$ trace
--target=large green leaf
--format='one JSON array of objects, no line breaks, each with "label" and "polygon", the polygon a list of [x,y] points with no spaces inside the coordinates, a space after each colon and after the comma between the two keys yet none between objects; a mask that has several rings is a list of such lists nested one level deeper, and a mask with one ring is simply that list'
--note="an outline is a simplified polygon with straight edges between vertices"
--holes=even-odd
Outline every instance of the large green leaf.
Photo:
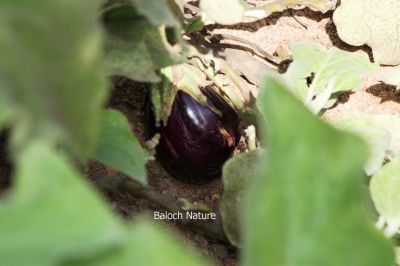
[{"label": "large green leaf", "polygon": [[104,21],[107,33],[106,44],[106,64],[109,75],[116,75],[125,76],[136,81],[149,82],[158,82],[160,79],[156,72],[161,68],[178,63],[181,57],[175,49],[168,43],[165,28],[164,26],[154,26],[144,17],[138,14],[136,10],[130,5],[124,5],[114,9],[110,10],[104,14]]},{"label": "large green leaf", "polygon": [[241,207],[243,203],[243,199],[248,188],[252,182],[253,182],[258,170],[260,161],[259,160],[262,154],[261,150],[258,149],[242,154],[233,157],[224,164],[223,171],[223,176],[224,190],[220,205],[220,209],[224,230],[230,242],[236,246],[240,246],[241,242],[241,236],[242,220],[243,216]]},{"label": "large green leaf", "polygon": [[397,232],[400,227],[400,198],[399,194],[400,188],[400,157],[397,158],[383,166],[379,171],[374,174],[370,182],[370,188],[372,199],[377,210],[381,217],[380,226],[386,225],[385,233],[389,236],[393,236]]},{"label": "large green leaf", "polygon": [[393,265],[394,259],[392,246],[373,226],[362,212],[360,186],[362,174],[362,166],[367,154],[366,146],[357,138],[352,135],[337,130],[318,119],[310,112],[276,79],[268,77],[263,84],[257,104],[261,113],[265,116],[269,126],[268,150],[259,174],[249,190],[243,211],[245,215],[243,260],[245,265],[303,266],[330,266],[345,265],[360,266]]},{"label": "large green leaf", "polygon": [[59,0],[61,1],[44,0],[39,3],[25,0],[19,1],[6,0],[0,2],[0,77],[0,98],[6,99],[8,104],[7,109],[18,110],[17,123],[24,120],[24,126],[19,128],[19,146],[23,146],[23,141],[34,135],[42,135],[55,140],[66,139],[70,147],[82,158],[87,157],[92,151],[97,140],[100,108],[106,96],[106,80],[101,61],[101,31],[96,22],[98,15],[97,10],[101,1],[95,0],[79,1]]},{"label": "large green leaf", "polygon": [[95,159],[118,170],[123,172],[141,183],[146,183],[146,171],[145,167],[148,157],[148,153],[143,149],[131,130],[129,123],[123,114],[117,111],[111,110],[105,110],[102,114],[102,125],[100,139],[96,150],[94,156]]},{"label": "large green leaf", "polygon": [[196,254],[190,247],[182,245],[181,240],[173,236],[172,234],[151,221],[146,219],[141,219],[126,232],[127,239],[123,248],[118,249],[93,259],[72,264],[69,266],[129,266],[134,265],[157,266],[165,265],[184,266],[189,266],[212,265],[210,261],[204,259],[200,254]]},{"label": "large green leaf", "polygon": [[335,101],[330,100],[333,94],[342,91],[355,90],[359,89],[363,76],[370,73],[378,68],[378,65],[370,63],[367,55],[360,55],[333,48],[326,50],[318,45],[304,44],[296,44],[291,47],[293,55],[293,62],[284,76],[291,86],[295,94],[311,108],[316,114],[323,108],[330,107]]},{"label": "large green leaf", "polygon": [[119,223],[106,205],[77,172],[69,166],[63,157],[49,148],[47,144],[37,142],[28,146],[22,151],[16,164],[15,186],[13,187],[12,196],[7,202],[0,202],[0,265],[14,266],[52,265],[57,261],[65,260],[74,257],[88,256],[99,253],[116,245],[122,240],[123,233]]},{"label": "large green leaf", "polygon": [[147,17],[152,24],[156,26],[162,25],[173,26],[178,26],[179,24],[176,18],[173,13],[170,9],[167,0],[135,0],[136,6],[138,12]]},{"label": "large green leaf", "polygon": [[[4,126],[10,119],[12,115],[12,111],[9,107],[9,104],[6,104],[6,103],[3,98],[2,100],[0,97],[0,132]],[[1,91],[1,87],[0,89]]]}]

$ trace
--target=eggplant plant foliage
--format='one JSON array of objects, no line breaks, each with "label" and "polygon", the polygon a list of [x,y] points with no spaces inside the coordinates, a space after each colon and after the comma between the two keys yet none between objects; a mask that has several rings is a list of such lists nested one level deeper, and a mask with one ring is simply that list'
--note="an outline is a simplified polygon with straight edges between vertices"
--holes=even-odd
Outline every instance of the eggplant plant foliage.
[{"label": "eggplant plant foliage", "polygon": [[[105,110],[110,76],[123,76],[139,82],[158,83],[163,69],[175,66],[185,60],[185,44],[180,35],[185,22],[180,21],[186,1],[131,0],[46,0],[40,1],[18,0],[2,0],[0,7],[0,130],[8,130],[11,142],[6,147],[12,161],[12,185],[6,193],[0,195],[0,265],[14,266],[89,265],[163,265],[190,266],[213,265],[212,261],[181,242],[185,242],[173,229],[165,230],[166,226],[143,218],[123,222],[112,210],[107,202],[84,176],[87,159],[96,159],[143,184],[147,183],[146,167],[148,155],[134,134],[127,118],[115,111]],[[230,159],[223,169],[224,193],[220,209],[227,238],[238,247],[241,265],[292,266],[333,266],[340,265],[363,266],[391,266],[394,262],[394,246],[363,213],[360,186],[365,177],[362,170],[367,156],[367,146],[355,136],[335,129],[315,116],[277,79],[268,76],[262,87],[260,96],[255,100],[260,115],[259,125],[265,152],[253,151]],[[347,53],[335,50],[327,52],[311,46],[297,46],[293,63],[286,76],[302,99],[314,100],[334,82],[337,90],[328,92],[328,97],[319,98],[318,111],[331,102],[330,93],[358,88],[364,74],[371,73],[377,67],[364,56],[348,57]],[[392,158],[392,162],[375,171],[371,184],[372,197],[382,220],[388,222],[387,235],[392,236],[398,229],[398,159]],[[237,12],[233,18],[219,16],[212,1],[200,0],[200,13],[227,24],[235,22],[247,15],[242,1],[233,1]],[[164,110],[159,103],[156,115],[160,120],[168,117],[177,89],[166,91],[153,91],[153,98],[169,107]],[[280,7],[304,5],[326,12],[335,6],[336,1],[276,1]],[[185,75],[187,89],[198,90],[198,83],[212,80],[203,73],[197,76]],[[387,142],[384,151],[394,148],[393,156],[398,154],[397,132],[387,131],[396,138]],[[306,79],[312,72],[316,75],[311,90]],[[386,158],[378,156],[376,167],[380,167]],[[223,73],[217,63],[214,75]],[[306,60],[320,55],[312,65]],[[189,68],[178,73],[197,73]],[[396,120],[384,119],[385,126]],[[221,89],[227,96],[228,85]],[[226,85],[222,78],[218,84]],[[347,68],[340,68],[347,61]]]}]

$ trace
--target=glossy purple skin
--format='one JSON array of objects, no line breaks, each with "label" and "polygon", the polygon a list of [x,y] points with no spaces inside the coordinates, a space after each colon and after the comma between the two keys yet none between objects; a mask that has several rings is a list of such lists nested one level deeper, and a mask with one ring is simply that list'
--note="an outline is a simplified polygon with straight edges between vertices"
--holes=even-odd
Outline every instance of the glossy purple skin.
[{"label": "glossy purple skin", "polygon": [[[219,96],[212,93],[208,99],[208,107],[203,106],[197,102],[190,96],[183,91],[179,91],[174,101],[173,107],[166,126],[160,126],[159,131],[161,137],[156,156],[161,165],[173,176],[183,181],[191,183],[204,183],[220,176],[224,162],[231,156],[240,138],[239,127],[239,121],[237,115],[231,107]],[[209,108],[216,108],[223,114],[221,118]]]}]

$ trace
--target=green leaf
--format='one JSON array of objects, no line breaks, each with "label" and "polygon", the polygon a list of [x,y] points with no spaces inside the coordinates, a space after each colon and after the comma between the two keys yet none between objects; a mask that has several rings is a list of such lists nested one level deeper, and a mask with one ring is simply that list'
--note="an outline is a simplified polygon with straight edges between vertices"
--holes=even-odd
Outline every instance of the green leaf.
[{"label": "green leaf", "polygon": [[127,238],[125,244],[122,248],[113,251],[88,261],[82,261],[68,266],[107,266],[111,265],[116,266],[144,265],[149,266],[171,265],[178,266],[191,266],[212,265],[212,263],[206,260],[200,254],[196,254],[192,248],[182,245],[182,240],[175,237],[159,225],[147,219],[140,219],[126,233]]},{"label": "green leaf", "polygon": [[383,166],[378,172],[373,175],[370,182],[370,189],[372,198],[375,206],[378,212],[381,216],[380,220],[381,228],[386,224],[385,234],[389,236],[392,236],[397,233],[400,226],[400,202],[399,198],[400,184],[400,157],[397,158]]},{"label": "green leaf", "polygon": [[220,209],[224,230],[230,242],[236,246],[240,246],[241,242],[241,236],[240,231],[242,227],[242,223],[241,220],[243,216],[241,206],[243,203],[243,199],[245,195],[245,192],[253,181],[257,173],[259,166],[259,160],[262,154],[261,150],[257,149],[247,153],[236,155],[225,163],[223,169],[223,177],[224,189],[220,205]]},{"label": "green leaf", "polygon": [[245,203],[244,243],[243,258],[244,265],[265,265],[330,266],[345,265],[360,266],[393,265],[394,259],[393,249],[389,241],[382,236],[370,223],[362,211],[360,189],[362,174],[362,167],[367,150],[364,144],[354,136],[337,130],[317,118],[302,105],[286,88],[282,83],[269,76],[263,84],[257,103],[260,111],[265,117],[269,125],[268,150],[255,181],[249,189]]},{"label": "green leaf", "polygon": [[0,131],[2,130],[4,126],[10,119],[12,115],[12,111],[9,106],[9,105],[3,102],[5,100],[0,98]]},{"label": "green leaf", "polygon": [[400,247],[396,247],[395,249],[396,259],[396,264],[399,265],[400,265]]},{"label": "green leaf", "polygon": [[92,152],[97,140],[99,121],[99,113],[106,95],[106,80],[102,65],[101,56],[102,52],[101,31],[97,24],[98,10],[101,2],[96,0],[80,1],[59,1],[43,0],[40,4],[30,1],[14,1],[9,0],[0,2],[0,15],[1,19],[0,28],[0,82],[1,86],[0,97],[7,100],[9,109],[19,113],[18,117],[14,122],[19,124],[23,120],[25,132],[19,132],[21,137],[18,146],[22,147],[29,138],[38,135],[59,141],[67,140],[68,146],[81,158],[86,158]]},{"label": "green leaf", "polygon": [[154,26],[145,18],[137,14],[136,10],[132,6],[126,5],[111,10],[104,14],[105,27],[107,32],[106,43],[106,64],[109,75],[125,76],[133,80],[144,82],[156,82],[160,81],[157,71],[164,67],[178,63],[182,58],[175,49],[168,43],[164,26]]},{"label": "green leaf", "polygon": [[15,184],[10,199],[6,202],[0,201],[0,264],[10,266],[54,265],[56,261],[60,261],[73,257],[93,255],[115,246],[122,240],[123,233],[119,223],[103,201],[75,170],[70,167],[62,156],[49,148],[47,144],[38,142],[31,144],[22,151],[16,164]]},{"label": "green leaf", "polygon": [[[370,63],[367,55],[359,55],[333,48],[327,51],[318,45],[302,44],[296,44],[291,47],[293,55],[293,62],[284,76],[291,86],[295,94],[312,110],[317,113],[323,108],[329,108],[335,101],[329,101],[336,92],[359,89],[363,76],[377,70],[378,65]],[[313,78],[309,86],[307,78]]]},{"label": "green leaf", "polygon": [[217,1],[211,0],[200,0],[200,7],[204,17],[205,17],[205,20],[211,20],[217,23],[222,24],[233,24],[241,22],[243,19],[245,8],[245,3],[241,0],[221,0]]},{"label": "green leaf", "polygon": [[135,5],[139,13],[143,15],[155,26],[165,25],[168,26],[175,26],[175,27],[179,25],[179,23],[169,8],[167,4],[167,0],[135,0]]},{"label": "green leaf", "polygon": [[124,115],[117,111],[111,110],[105,110],[102,114],[102,124],[100,140],[94,154],[95,159],[122,172],[138,181],[142,183],[146,183],[146,170],[145,166],[148,158],[148,153],[143,149],[131,130],[129,123]]},{"label": "green leaf", "polygon": [[370,153],[369,158],[364,167],[367,175],[371,175],[378,171],[386,159],[394,159],[400,152],[400,118],[393,115],[373,115],[355,112],[330,121],[334,125],[341,129],[350,131],[358,135],[363,139],[364,139],[369,146]]},{"label": "green leaf", "polygon": [[185,33],[188,34],[198,31],[200,31],[204,26],[204,22],[202,18],[200,17],[195,19],[186,27]]}]

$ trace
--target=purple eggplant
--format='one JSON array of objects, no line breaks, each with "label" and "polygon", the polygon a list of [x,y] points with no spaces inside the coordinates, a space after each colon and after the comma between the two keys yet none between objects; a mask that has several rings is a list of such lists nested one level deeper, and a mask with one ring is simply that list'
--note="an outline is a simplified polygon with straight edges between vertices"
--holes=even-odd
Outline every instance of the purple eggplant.
[{"label": "purple eggplant", "polygon": [[161,122],[161,126],[157,130],[161,136],[160,141],[156,149],[156,157],[164,169],[176,178],[185,182],[198,184],[207,182],[219,177],[221,175],[222,167],[225,162],[232,154],[240,138],[239,123],[239,119],[236,113],[230,105],[220,96],[215,92],[211,90],[205,90],[203,91],[207,98],[207,106],[202,105],[196,101],[188,94],[183,91],[178,91],[166,126]]}]

